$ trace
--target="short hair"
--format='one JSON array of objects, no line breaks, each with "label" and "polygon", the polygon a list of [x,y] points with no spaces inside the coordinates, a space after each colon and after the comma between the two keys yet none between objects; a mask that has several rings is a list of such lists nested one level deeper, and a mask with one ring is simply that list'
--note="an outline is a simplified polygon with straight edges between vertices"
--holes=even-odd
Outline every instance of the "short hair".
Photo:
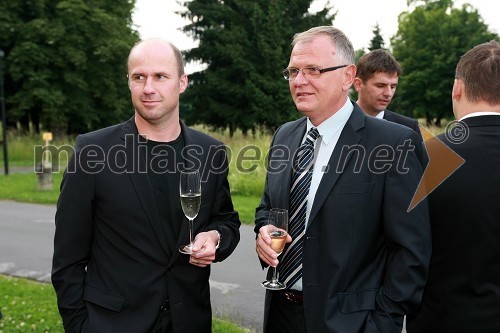
[{"label": "short hair", "polygon": [[335,46],[336,54],[341,62],[344,62],[344,64],[354,64],[354,49],[351,42],[342,31],[332,26],[318,26],[303,32],[295,34],[291,44],[292,48],[298,43],[306,42],[310,42],[316,37],[320,35],[326,35],[330,37],[332,41]]},{"label": "short hair", "polygon": [[478,45],[464,54],[460,59],[456,68],[455,78],[464,81],[465,98],[472,103],[483,101],[493,106],[500,104],[500,44],[493,40],[492,41]]},{"label": "short hair", "polygon": [[174,54],[174,56],[176,60],[178,71],[179,77],[181,77],[185,72],[184,67],[184,63],[182,53],[175,45],[168,41],[160,38],[150,38],[152,39],[142,40],[138,41],[131,49],[129,53],[129,55],[127,59],[127,70],[129,65],[130,57],[134,49],[139,45],[147,41],[154,40],[166,43],[170,46]]},{"label": "short hair", "polygon": [[360,78],[361,80],[366,81],[370,79],[374,74],[379,73],[397,74],[398,78],[401,75],[402,71],[400,64],[396,60],[389,52],[383,49],[376,49],[362,56],[359,60],[357,66],[357,70],[356,77]]}]

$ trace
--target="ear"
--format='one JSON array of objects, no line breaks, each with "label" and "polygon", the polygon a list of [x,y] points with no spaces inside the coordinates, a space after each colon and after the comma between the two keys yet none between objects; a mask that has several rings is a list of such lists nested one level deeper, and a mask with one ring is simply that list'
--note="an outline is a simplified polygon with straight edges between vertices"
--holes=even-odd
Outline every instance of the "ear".
[{"label": "ear", "polygon": [[452,91],[452,100],[454,100],[459,101],[462,97],[463,99],[464,91],[464,85],[463,81],[459,79],[455,79]]},{"label": "ear", "polygon": [[188,78],[186,74],[184,74],[180,77],[179,84],[180,93],[182,93],[186,90],[188,83]]},{"label": "ear", "polygon": [[352,64],[348,66],[347,66],[344,72],[344,82],[343,87],[345,91],[348,91],[352,85],[355,78],[356,72],[356,66]]},{"label": "ear", "polygon": [[354,80],[353,85],[356,91],[359,93],[363,84],[363,81],[358,77],[357,76]]}]

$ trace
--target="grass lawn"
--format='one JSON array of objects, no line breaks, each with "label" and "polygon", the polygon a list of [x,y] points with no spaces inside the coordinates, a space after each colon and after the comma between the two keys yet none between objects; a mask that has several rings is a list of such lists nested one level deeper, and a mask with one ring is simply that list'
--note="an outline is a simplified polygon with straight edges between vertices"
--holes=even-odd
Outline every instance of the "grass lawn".
[{"label": "grass lawn", "polygon": [[[0,275],[0,307],[3,317],[0,321],[0,333],[42,332],[64,332],[62,325],[62,321],[57,309],[55,292],[50,284],[42,283],[26,279]],[[227,321],[215,318],[213,318],[212,331],[215,333],[243,333],[248,331]]]}]

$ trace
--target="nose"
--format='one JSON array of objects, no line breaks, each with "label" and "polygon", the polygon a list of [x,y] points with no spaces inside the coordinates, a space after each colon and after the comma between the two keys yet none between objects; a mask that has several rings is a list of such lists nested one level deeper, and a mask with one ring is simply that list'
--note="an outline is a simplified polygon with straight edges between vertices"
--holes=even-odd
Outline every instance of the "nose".
[{"label": "nose", "polygon": [[384,93],[385,96],[391,97],[394,93],[394,89],[390,86],[386,86],[383,93]]},{"label": "nose", "polygon": [[296,86],[304,85],[308,83],[308,81],[304,74],[303,70],[299,70],[297,75],[293,80],[293,84]]},{"label": "nose", "polygon": [[151,94],[155,93],[155,89],[153,85],[153,79],[152,77],[148,77],[145,81],[143,91],[146,94]]}]

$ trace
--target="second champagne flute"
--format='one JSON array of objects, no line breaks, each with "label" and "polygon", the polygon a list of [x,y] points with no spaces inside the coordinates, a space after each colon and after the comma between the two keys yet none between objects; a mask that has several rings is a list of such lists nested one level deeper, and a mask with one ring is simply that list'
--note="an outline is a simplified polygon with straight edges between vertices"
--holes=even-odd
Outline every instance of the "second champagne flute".
[{"label": "second champagne flute", "polygon": [[[288,232],[288,211],[285,209],[274,208],[270,210],[268,221],[268,231],[271,238],[271,247],[279,256],[282,252],[285,246]],[[262,282],[262,286],[268,289],[273,290],[280,290],[286,288],[285,284],[278,281],[277,276],[277,268],[273,267],[273,272],[272,279]]]},{"label": "second champagne flute", "polygon": [[179,252],[186,254],[192,254],[193,240],[193,220],[197,217],[201,203],[201,186],[200,175],[197,170],[192,171],[181,171],[180,176],[180,186],[179,184],[181,206],[183,211],[189,222],[189,244],[186,245],[179,248]]}]

